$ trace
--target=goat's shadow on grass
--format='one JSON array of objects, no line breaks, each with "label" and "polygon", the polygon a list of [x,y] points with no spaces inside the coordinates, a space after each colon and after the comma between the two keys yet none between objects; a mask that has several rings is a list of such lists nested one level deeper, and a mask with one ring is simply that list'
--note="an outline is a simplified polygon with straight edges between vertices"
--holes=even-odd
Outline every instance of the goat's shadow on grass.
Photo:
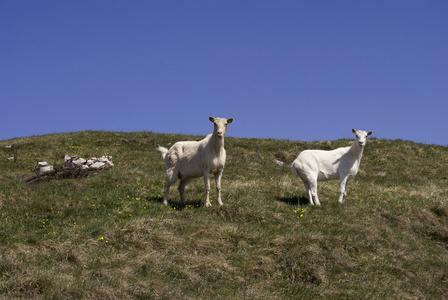
[{"label": "goat's shadow on grass", "polygon": [[301,205],[306,205],[310,204],[309,200],[305,197],[304,196],[298,197],[299,196],[294,196],[292,197],[277,197],[277,200],[286,204],[294,206],[298,205],[303,206]]},{"label": "goat's shadow on grass", "polygon": [[[196,200],[198,201],[186,201],[186,203],[184,203],[180,201],[179,202],[175,201],[168,201],[168,207],[173,208],[171,209],[181,210],[191,208],[198,208],[202,207],[201,202],[201,200]],[[161,196],[153,196],[149,197],[150,202],[151,201],[162,203],[163,203],[163,197]]]},{"label": "goat's shadow on grass", "polygon": [[169,201],[167,205],[173,209],[180,210],[194,208],[202,208],[201,201],[186,201],[186,203],[181,202],[175,202]]}]

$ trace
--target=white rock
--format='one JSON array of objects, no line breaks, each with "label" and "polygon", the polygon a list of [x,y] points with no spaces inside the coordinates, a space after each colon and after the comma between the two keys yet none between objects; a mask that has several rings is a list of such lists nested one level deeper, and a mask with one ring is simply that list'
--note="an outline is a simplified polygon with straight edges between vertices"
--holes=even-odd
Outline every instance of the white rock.
[{"label": "white rock", "polygon": [[44,172],[45,172],[53,170],[53,166],[51,165],[45,165],[47,166],[43,166],[39,167],[38,171],[39,173]]},{"label": "white rock", "polygon": [[98,161],[101,162],[107,162],[108,160],[106,156],[103,156],[99,158]]},{"label": "white rock", "polygon": [[38,167],[44,167],[48,165],[49,164],[45,161],[41,162],[38,162]]},{"label": "white rock", "polygon": [[104,162],[95,162],[94,164],[90,165],[90,168],[93,169],[98,169],[102,168],[105,164]]},{"label": "white rock", "polygon": [[284,162],[279,160],[276,160],[276,164],[280,166],[283,166],[284,164]]},{"label": "white rock", "polygon": [[86,160],[80,157],[78,159],[73,161],[76,165],[77,164],[81,165],[87,162],[86,161]]}]

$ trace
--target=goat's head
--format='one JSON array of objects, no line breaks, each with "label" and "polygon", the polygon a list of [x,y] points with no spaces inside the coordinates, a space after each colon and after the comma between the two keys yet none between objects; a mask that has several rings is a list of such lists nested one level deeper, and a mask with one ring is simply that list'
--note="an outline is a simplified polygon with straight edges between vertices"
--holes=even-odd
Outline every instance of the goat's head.
[{"label": "goat's head", "polygon": [[229,124],[233,122],[233,118],[226,119],[224,118],[217,118],[209,117],[209,120],[214,123],[214,131],[219,137],[223,137],[225,135],[227,127],[227,124]]},{"label": "goat's head", "polygon": [[352,131],[356,136],[356,142],[355,142],[358,146],[363,147],[364,147],[367,141],[367,136],[371,135],[372,133],[372,131],[367,132],[365,131],[352,129]]}]

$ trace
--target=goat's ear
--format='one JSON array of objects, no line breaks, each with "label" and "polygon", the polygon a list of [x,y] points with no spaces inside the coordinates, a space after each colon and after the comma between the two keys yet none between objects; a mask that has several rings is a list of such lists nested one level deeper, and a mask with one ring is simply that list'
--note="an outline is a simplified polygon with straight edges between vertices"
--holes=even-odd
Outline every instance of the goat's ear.
[{"label": "goat's ear", "polygon": [[233,122],[233,118],[229,118],[228,120],[227,118],[227,124],[229,124]]},{"label": "goat's ear", "polygon": [[367,134],[367,136],[369,136],[374,132],[371,131],[370,130]]},{"label": "goat's ear", "polygon": [[210,116],[209,119],[212,123],[213,122],[216,120],[214,118]]},{"label": "goat's ear", "polygon": [[355,135],[356,134],[356,130],[354,129],[352,129],[352,131]]}]

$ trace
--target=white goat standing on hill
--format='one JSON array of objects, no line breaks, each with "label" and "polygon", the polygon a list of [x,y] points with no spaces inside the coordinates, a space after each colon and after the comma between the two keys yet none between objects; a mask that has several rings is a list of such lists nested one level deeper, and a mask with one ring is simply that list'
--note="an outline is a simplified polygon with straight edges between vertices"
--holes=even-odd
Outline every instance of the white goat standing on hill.
[{"label": "white goat standing on hill", "polygon": [[335,180],[339,179],[340,183],[340,191],[339,202],[343,203],[345,199],[347,186],[349,180],[355,177],[358,171],[367,137],[372,134],[372,131],[368,132],[352,129],[352,132],[357,136],[352,146],[337,149],[329,151],[321,150],[303,150],[291,165],[292,173],[299,177],[305,186],[311,205],[320,205],[317,193],[317,181]]},{"label": "white goat standing on hill", "polygon": [[217,193],[217,200],[220,205],[223,205],[221,198],[221,180],[226,158],[226,153],[224,147],[224,136],[227,129],[227,125],[233,121],[233,118],[226,119],[209,117],[209,120],[214,123],[214,129],[213,133],[208,135],[201,141],[183,141],[175,143],[169,150],[160,146],[156,149],[161,152],[166,165],[166,182],[164,190],[164,205],[168,205],[168,197],[170,185],[175,183],[178,177],[180,181],[178,188],[182,202],[186,204],[185,191],[185,186],[194,178],[203,176],[206,190],[206,195],[205,206],[212,206],[209,199],[210,187],[210,174],[214,175]]}]

